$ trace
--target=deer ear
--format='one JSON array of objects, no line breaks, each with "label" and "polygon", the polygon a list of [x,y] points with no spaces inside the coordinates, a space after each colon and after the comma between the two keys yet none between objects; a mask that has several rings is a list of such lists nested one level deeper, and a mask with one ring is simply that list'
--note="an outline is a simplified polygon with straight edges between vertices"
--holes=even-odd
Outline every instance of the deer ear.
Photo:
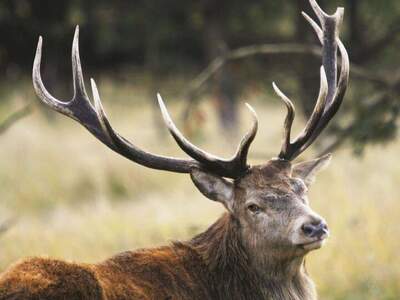
[{"label": "deer ear", "polygon": [[319,158],[309,161],[295,164],[292,169],[292,177],[297,177],[303,180],[306,185],[308,186],[312,184],[315,180],[315,177],[318,171],[319,171],[325,167],[330,163],[331,158],[331,154],[327,154]]},{"label": "deer ear", "polygon": [[195,185],[202,194],[211,200],[219,202],[223,204],[228,210],[232,212],[233,202],[234,186],[232,182],[228,180],[218,176],[203,171],[199,169],[193,169],[190,174],[191,178]]}]

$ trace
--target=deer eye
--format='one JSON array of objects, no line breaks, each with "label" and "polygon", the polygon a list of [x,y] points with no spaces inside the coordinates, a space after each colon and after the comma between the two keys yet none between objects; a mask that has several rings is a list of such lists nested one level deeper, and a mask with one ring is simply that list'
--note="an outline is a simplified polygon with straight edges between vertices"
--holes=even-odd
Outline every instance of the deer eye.
[{"label": "deer eye", "polygon": [[298,179],[296,177],[294,188],[294,192],[298,194],[306,194],[308,192],[308,188],[307,187],[303,181],[304,180]]},{"label": "deer eye", "polygon": [[251,204],[247,206],[247,208],[251,213],[256,214],[260,212],[261,212],[261,208],[257,205],[255,204]]}]

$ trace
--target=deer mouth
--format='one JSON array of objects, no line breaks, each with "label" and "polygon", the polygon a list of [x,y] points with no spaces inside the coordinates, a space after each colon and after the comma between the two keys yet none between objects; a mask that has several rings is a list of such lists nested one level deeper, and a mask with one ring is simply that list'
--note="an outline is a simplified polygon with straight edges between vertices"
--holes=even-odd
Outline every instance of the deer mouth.
[{"label": "deer mouth", "polygon": [[307,251],[318,249],[322,247],[325,242],[325,238],[319,238],[319,239],[306,243],[298,245],[305,250],[309,250]]}]

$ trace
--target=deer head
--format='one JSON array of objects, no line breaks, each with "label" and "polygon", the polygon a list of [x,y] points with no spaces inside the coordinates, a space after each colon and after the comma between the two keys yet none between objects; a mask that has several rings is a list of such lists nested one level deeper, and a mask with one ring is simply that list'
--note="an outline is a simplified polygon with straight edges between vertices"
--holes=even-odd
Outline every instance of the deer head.
[{"label": "deer head", "polygon": [[[274,90],[283,101],[287,109],[282,147],[277,157],[262,165],[251,166],[246,162],[249,148],[256,134],[258,125],[257,117],[253,109],[247,105],[253,117],[253,126],[243,138],[234,156],[229,159],[222,159],[206,152],[189,142],[176,127],[172,120],[159,94],[158,101],[165,122],[171,134],[179,146],[191,159],[170,158],[149,153],[139,148],[116,132],[110,123],[103,108],[95,82],[91,78],[91,85],[94,102],[91,103],[85,89],[78,48],[79,27],[76,28],[72,49],[72,61],[74,92],[72,100],[66,102],[55,99],[46,89],[41,78],[40,68],[42,47],[42,37],[39,38],[33,69],[33,84],[38,97],[51,108],[79,122],[106,146],[135,163],[154,169],[190,174],[195,185],[207,198],[222,203],[234,219],[238,222],[243,243],[248,249],[256,251],[267,249],[282,256],[300,255],[320,247],[328,234],[327,223],[310,208],[307,196],[307,188],[312,183],[316,173],[330,161],[330,155],[302,163],[292,164],[293,160],[311,144],[327,125],[339,108],[346,90],[349,76],[349,60],[346,50],[338,36],[339,28],[343,15],[343,9],[339,8],[333,16],[325,14],[314,0],[309,0],[320,22],[320,26],[304,13],[304,17],[313,27],[323,47],[320,88],[315,108],[302,132],[292,142],[291,135],[291,128],[295,113],[293,103],[273,84]],[[341,56],[341,73],[337,81],[337,47]]]}]

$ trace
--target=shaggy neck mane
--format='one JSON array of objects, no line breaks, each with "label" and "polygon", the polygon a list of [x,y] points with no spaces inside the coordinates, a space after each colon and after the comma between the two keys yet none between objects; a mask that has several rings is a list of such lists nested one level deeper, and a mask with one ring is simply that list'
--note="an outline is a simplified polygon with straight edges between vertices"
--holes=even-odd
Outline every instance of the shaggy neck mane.
[{"label": "shaggy neck mane", "polygon": [[302,300],[315,299],[314,286],[312,282],[308,277],[305,270],[303,257],[293,259],[284,261],[277,261],[268,255],[262,253],[258,254],[256,259],[243,244],[240,235],[240,224],[234,217],[229,214],[225,214],[204,232],[196,236],[188,243],[199,253],[206,265],[210,275],[210,285],[215,295],[220,299],[285,299]]}]

